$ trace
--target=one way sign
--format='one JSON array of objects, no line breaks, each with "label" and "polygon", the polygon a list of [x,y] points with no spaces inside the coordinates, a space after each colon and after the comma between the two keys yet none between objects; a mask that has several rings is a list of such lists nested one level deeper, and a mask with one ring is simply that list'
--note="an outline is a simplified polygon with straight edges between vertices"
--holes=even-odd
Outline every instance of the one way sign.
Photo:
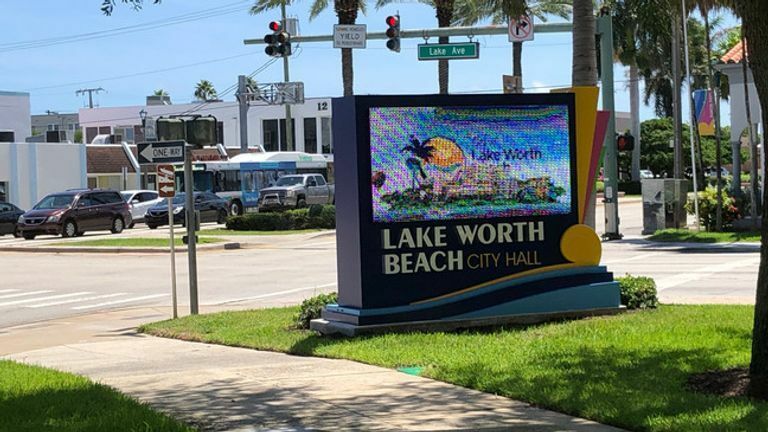
[{"label": "one way sign", "polygon": [[185,145],[185,141],[166,141],[162,142],[138,143],[138,158],[140,164],[169,163],[184,162]]},{"label": "one way sign", "polygon": [[509,26],[509,42],[521,42],[534,40],[534,27],[533,20],[528,15],[524,15],[516,19],[510,19]]}]

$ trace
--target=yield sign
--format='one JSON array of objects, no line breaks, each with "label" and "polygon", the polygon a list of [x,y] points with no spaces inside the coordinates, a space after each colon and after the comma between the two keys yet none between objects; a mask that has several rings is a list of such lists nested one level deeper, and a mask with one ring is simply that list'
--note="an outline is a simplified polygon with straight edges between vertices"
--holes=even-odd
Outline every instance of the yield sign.
[{"label": "yield sign", "polygon": [[509,42],[517,42],[530,41],[534,40],[534,26],[533,21],[528,15],[523,15],[516,19],[510,19],[509,26]]},{"label": "yield sign", "polygon": [[157,181],[159,196],[163,198],[171,198],[175,196],[175,177],[173,165],[167,164],[157,165]]}]

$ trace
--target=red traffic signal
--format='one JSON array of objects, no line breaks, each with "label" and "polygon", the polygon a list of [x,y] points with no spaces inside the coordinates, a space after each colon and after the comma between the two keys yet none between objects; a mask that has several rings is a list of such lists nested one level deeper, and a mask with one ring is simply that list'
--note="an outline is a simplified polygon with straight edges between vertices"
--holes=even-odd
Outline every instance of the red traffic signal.
[{"label": "red traffic signal", "polygon": [[274,32],[276,32],[280,31],[282,27],[280,23],[281,22],[273,21],[269,23],[269,29]]},{"label": "red traffic signal", "polygon": [[395,15],[386,17],[386,21],[388,28],[386,31],[386,35],[388,39],[386,43],[387,48],[392,51],[400,52],[400,19],[399,15]]},{"label": "red traffic signal", "polygon": [[634,137],[628,133],[624,133],[626,134],[621,134],[617,136],[616,140],[618,151],[632,151],[634,148]]},{"label": "red traffic signal", "polygon": [[399,17],[397,16],[388,16],[386,19],[386,24],[391,27],[397,26],[399,22]]}]

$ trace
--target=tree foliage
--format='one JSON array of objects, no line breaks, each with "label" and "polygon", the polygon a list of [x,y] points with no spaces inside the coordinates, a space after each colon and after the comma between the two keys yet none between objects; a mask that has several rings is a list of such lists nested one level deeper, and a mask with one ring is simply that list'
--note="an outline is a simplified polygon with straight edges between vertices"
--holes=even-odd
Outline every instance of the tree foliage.
[{"label": "tree foliage", "polygon": [[194,93],[195,98],[202,101],[209,101],[217,99],[217,92],[211,82],[207,80],[202,80],[197,83]]},{"label": "tree foliage", "polygon": [[[103,0],[102,2],[101,9],[104,14],[108,16],[112,14],[117,3],[121,3],[129,5],[132,9],[136,10],[140,10],[144,4],[144,0]],[[155,4],[161,3],[161,0],[150,0]]]}]

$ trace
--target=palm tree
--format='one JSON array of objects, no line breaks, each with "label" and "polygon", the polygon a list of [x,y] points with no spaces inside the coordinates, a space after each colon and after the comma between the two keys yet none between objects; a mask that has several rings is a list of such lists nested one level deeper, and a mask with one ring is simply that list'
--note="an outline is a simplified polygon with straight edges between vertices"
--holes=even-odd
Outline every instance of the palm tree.
[{"label": "palm tree", "polygon": [[206,80],[201,80],[196,86],[194,93],[195,98],[201,101],[211,101],[217,99],[217,93],[213,85],[210,81]]},{"label": "palm tree", "polygon": [[159,96],[163,97],[168,96],[168,93],[163,89],[158,89],[153,92],[154,96]]},{"label": "palm tree", "polygon": [[595,41],[596,27],[593,0],[573,0],[573,51],[572,74],[572,86],[597,86],[597,74]]},{"label": "palm tree", "polygon": [[[364,0],[333,0],[334,10],[338,18],[338,24],[350,25],[356,23],[358,12],[365,13],[365,4]],[[342,48],[341,53],[344,96],[350,96],[354,94],[353,85],[354,78],[353,73],[353,57],[351,48]],[[287,0],[257,0],[253,7],[251,8],[250,13],[254,15],[268,10],[292,4]],[[310,20],[315,18],[329,6],[329,0],[314,0],[310,12]]]},{"label": "palm tree", "polygon": [[[494,25],[507,22],[511,18],[515,18],[521,15],[527,15],[538,18],[541,22],[546,22],[549,16],[558,16],[565,19],[569,18],[571,13],[573,0],[542,0],[538,1],[516,0],[482,0],[473,2],[465,1],[458,3],[456,14],[458,16],[457,25],[473,25],[482,20],[490,17]],[[522,78],[522,56],[523,42],[513,42],[513,75]]]}]

